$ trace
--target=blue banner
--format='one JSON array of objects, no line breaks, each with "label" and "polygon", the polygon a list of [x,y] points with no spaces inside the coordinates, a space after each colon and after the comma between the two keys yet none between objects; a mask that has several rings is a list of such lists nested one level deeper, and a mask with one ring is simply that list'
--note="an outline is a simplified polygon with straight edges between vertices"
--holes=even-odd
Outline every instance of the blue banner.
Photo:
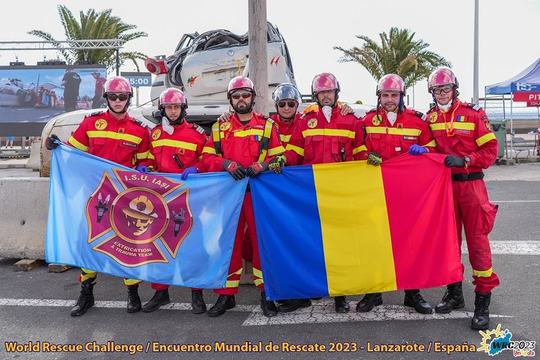
[{"label": "blue banner", "polygon": [[226,282],[238,219],[248,179],[236,182],[228,173],[214,173],[190,175],[186,181],[182,181],[179,174],[167,174],[159,173],[143,174],[109,161],[104,160],[61,144],[52,153],[48,219],[45,254],[47,262],[71,265],[122,277],[167,284],[199,288],[223,288]]}]

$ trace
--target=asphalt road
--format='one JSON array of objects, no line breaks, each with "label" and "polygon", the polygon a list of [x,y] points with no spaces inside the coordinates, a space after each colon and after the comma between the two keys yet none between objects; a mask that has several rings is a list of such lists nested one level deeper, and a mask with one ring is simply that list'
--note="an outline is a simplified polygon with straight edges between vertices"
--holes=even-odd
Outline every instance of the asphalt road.
[{"label": "asphalt road", "polygon": [[[78,295],[77,269],[59,274],[48,273],[45,265],[29,272],[14,272],[14,259],[0,259],[0,359],[87,359],[164,358],[209,359],[240,359],[257,357],[267,359],[312,359],[316,358],[357,359],[367,358],[380,359],[488,359],[488,354],[480,352],[435,352],[443,344],[465,347],[479,347],[483,336],[469,328],[470,317],[474,307],[474,293],[467,257],[464,253],[463,258],[466,270],[464,288],[466,299],[465,311],[453,312],[451,317],[418,315],[402,306],[403,293],[384,294],[384,306],[369,314],[361,315],[353,311],[347,315],[334,314],[333,303],[326,300],[316,301],[314,306],[294,314],[284,315],[268,320],[261,315],[258,305],[258,291],[252,286],[242,286],[237,297],[238,308],[218,318],[190,314],[189,308],[190,290],[176,287],[171,289],[173,305],[153,313],[126,314],[125,309],[126,291],[120,279],[101,275],[95,290],[96,300],[101,301],[82,318],[69,317],[69,311]],[[493,330],[499,324],[512,333],[512,340],[540,341],[540,329],[538,307],[540,300],[540,184],[538,176],[522,176],[536,181],[499,180],[520,178],[519,167],[494,171],[488,183],[491,199],[500,205],[495,228],[491,236],[494,252],[494,267],[501,279],[501,286],[494,290],[491,308]],[[5,346],[8,341],[23,344],[40,342],[87,345],[92,349],[93,343],[102,344],[112,341],[116,344],[132,344],[133,356],[126,352],[32,353],[24,352],[8,353]],[[153,352],[154,341],[163,344],[189,344],[210,347],[199,352]],[[379,344],[409,344],[410,348],[425,346],[424,352],[373,352]],[[250,346],[251,352],[217,352],[223,344],[246,344]],[[434,305],[443,296],[443,289],[423,290],[424,297]],[[146,283],[139,290],[144,302],[154,293]],[[209,291],[204,291],[207,304],[211,305],[216,297]],[[505,351],[494,358],[506,359],[513,358],[511,351]],[[324,351],[308,352],[307,344],[313,347],[325,345]],[[536,173],[540,167],[529,165],[523,168]],[[350,297],[352,310],[359,297]],[[295,352],[291,344],[304,345]],[[261,342],[263,347],[262,351],[254,347]],[[274,344],[280,351],[270,351]]]}]

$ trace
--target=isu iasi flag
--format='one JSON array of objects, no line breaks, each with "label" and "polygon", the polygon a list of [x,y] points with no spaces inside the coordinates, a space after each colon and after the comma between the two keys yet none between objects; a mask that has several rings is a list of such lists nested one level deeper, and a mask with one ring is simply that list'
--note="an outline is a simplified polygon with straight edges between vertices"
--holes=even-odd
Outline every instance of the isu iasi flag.
[{"label": "isu iasi flag", "polygon": [[248,180],[236,182],[226,173],[215,173],[190,176],[187,181],[182,181],[179,174],[143,174],[66,146],[62,145],[52,152],[48,223],[46,237],[46,262],[71,265],[123,277],[161,283],[201,288],[223,288],[226,282],[239,214]]},{"label": "isu iasi flag", "polygon": [[427,154],[415,157],[406,155],[384,162],[380,167],[369,166],[364,161],[285,168],[282,175],[264,174],[250,182],[254,205],[261,258],[267,296],[272,299],[308,298],[313,297],[360,294],[406,289],[437,287],[462,280],[462,269],[457,240],[450,171],[442,165],[444,155]]}]

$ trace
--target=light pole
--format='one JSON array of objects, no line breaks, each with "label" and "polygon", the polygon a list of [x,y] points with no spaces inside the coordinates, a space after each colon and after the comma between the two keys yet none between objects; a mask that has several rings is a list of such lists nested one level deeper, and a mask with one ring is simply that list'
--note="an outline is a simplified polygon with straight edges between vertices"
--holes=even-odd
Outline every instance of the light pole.
[{"label": "light pole", "polygon": [[255,103],[255,110],[260,113],[268,115],[268,88],[267,43],[267,19],[266,0],[248,0],[249,46],[249,76],[254,83],[257,94],[257,99]]},{"label": "light pole", "polygon": [[474,11],[474,49],[473,72],[473,103],[478,105],[479,99],[479,0],[475,0]]}]

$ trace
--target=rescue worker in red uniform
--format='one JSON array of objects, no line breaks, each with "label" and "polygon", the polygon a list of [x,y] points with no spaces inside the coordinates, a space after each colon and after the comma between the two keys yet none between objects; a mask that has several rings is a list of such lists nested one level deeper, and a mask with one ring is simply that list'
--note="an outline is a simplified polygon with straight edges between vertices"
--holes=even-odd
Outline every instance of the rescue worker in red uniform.
[{"label": "rescue worker in red uniform", "polygon": [[[230,104],[235,112],[228,120],[219,120],[212,126],[212,134],[203,150],[203,161],[208,171],[226,171],[236,180],[255,176],[268,169],[268,163],[276,156],[284,152],[274,121],[254,112],[253,107],[256,94],[252,81],[246,77],[239,76],[232,79],[229,84],[227,94]],[[207,314],[211,317],[219,316],[235,306],[235,295],[238,291],[239,282],[242,271],[242,250],[244,241],[251,241],[254,284],[261,290],[261,308],[265,316],[269,317],[277,315],[277,310],[274,303],[266,299],[262,272],[260,262],[251,194],[247,189],[239,218],[226,288],[214,290],[219,296],[214,306],[208,310]]]},{"label": "rescue worker in red uniform", "polygon": [[[114,76],[105,82],[103,95],[107,102],[108,108],[107,112],[98,112],[86,117],[68,140],[68,144],[80,150],[137,170],[145,173],[152,162],[152,156],[150,152],[149,135],[149,130],[136,122],[127,112],[132,95],[132,90],[128,80],[120,76]],[[75,306],[71,311],[71,316],[79,316],[85,314],[94,304],[93,287],[96,281],[97,272],[86,269],[81,269],[80,281],[81,285],[81,293]],[[133,313],[141,310],[141,303],[138,293],[138,285],[141,280],[129,279],[124,279],[124,283],[128,289],[127,313]],[[47,148],[51,149],[57,147],[58,138],[53,135],[47,139]]]},{"label": "rescue worker in red uniform", "polygon": [[[435,101],[435,105],[427,114],[428,121],[436,142],[438,152],[446,154],[445,165],[452,168],[453,188],[459,245],[461,250],[462,236],[462,228],[464,228],[470,260],[473,271],[473,283],[475,287],[475,309],[471,324],[472,329],[480,330],[489,328],[489,307],[492,289],[499,284],[499,278],[492,268],[492,259],[488,235],[493,228],[498,207],[490,203],[484,181],[482,170],[487,168],[495,162],[498,148],[497,141],[485,112],[480,107],[460,101],[458,97],[458,80],[450,68],[438,68],[428,78],[428,89]],[[464,301],[461,282],[448,285],[442,301],[434,310],[438,313],[448,313],[455,309],[464,308]]]},{"label": "rescue worker in red uniform", "polygon": [[[204,129],[196,124],[188,123],[185,118],[188,106],[186,97],[181,90],[174,88],[168,88],[161,93],[159,100],[159,109],[161,113],[162,122],[151,131],[151,152],[154,158],[154,168],[156,172],[173,173],[182,172],[182,179],[186,180],[188,175],[205,171],[204,166],[201,161],[202,150],[206,142],[206,137]],[[154,295],[142,308],[142,312],[152,312],[157,310],[163,305],[170,303],[170,298],[168,290],[169,285],[152,283],[152,288],[156,291]],[[206,312],[206,307],[201,289],[192,289],[192,313],[199,314]]]},{"label": "rescue worker in red uniform", "polygon": [[[276,162],[279,166],[288,165],[329,163],[364,159],[366,148],[363,142],[363,131],[361,121],[352,114],[342,115],[341,110],[337,105],[338,96],[340,89],[338,81],[332,73],[322,73],[315,76],[312,82],[312,94],[319,106],[318,110],[304,115],[296,125],[290,141],[287,146],[285,155],[278,157],[272,161],[272,167]],[[349,305],[344,295],[335,298],[335,310],[339,313],[345,313],[349,311]]]},{"label": "rescue worker in red uniform", "polygon": [[[424,120],[423,114],[404,107],[405,84],[402,78],[395,74],[387,74],[379,80],[376,91],[377,99],[377,108],[367,113],[363,121],[366,136],[365,141],[368,153],[368,163],[378,165],[382,162],[397,156],[407,153],[415,155],[434,151],[435,143],[428,125]],[[405,290],[404,306],[412,307],[418,312],[424,314],[431,314],[433,310],[431,305],[423,299],[418,289]],[[364,296],[358,303],[356,308],[357,312],[368,312],[383,302],[381,293],[371,293]]]}]

